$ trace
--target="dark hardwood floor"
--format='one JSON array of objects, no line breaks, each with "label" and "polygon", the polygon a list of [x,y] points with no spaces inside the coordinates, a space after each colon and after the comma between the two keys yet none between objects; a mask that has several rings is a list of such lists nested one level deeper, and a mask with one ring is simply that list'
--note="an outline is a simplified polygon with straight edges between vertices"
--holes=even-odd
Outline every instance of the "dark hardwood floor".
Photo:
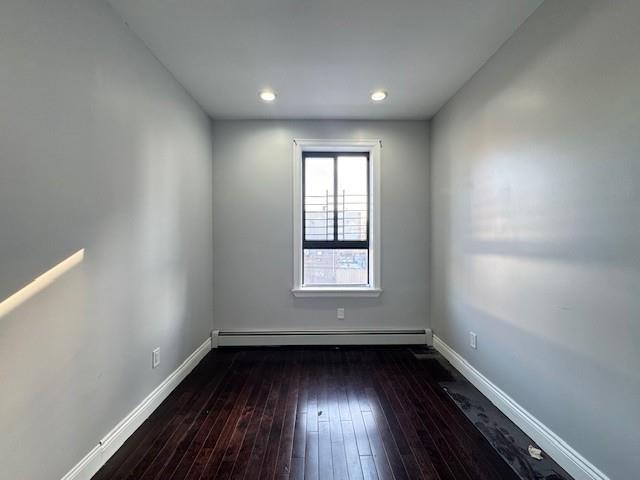
[{"label": "dark hardwood floor", "polygon": [[223,349],[212,351],[96,475],[94,479],[257,479],[421,479],[492,480],[517,478],[482,436],[438,386],[428,364],[416,359],[410,348],[325,348]]}]

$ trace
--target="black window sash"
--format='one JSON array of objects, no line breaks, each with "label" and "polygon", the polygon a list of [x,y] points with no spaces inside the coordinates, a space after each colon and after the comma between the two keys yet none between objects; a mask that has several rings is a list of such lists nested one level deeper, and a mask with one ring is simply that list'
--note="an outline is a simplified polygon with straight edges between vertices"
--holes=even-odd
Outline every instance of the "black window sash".
[{"label": "black window sash", "polygon": [[[302,233],[303,239],[303,249],[369,249],[370,227],[370,161],[369,152],[317,152],[307,151],[302,153],[302,170],[303,174],[302,181],[303,223]],[[337,165],[338,157],[344,157],[349,156],[366,157],[367,169],[366,226],[366,240],[357,241],[351,240],[338,240],[338,170]],[[314,158],[333,158],[334,164],[333,221],[333,240],[306,240],[306,233],[306,166],[305,162],[307,157]],[[343,204],[343,216],[345,206]]]}]

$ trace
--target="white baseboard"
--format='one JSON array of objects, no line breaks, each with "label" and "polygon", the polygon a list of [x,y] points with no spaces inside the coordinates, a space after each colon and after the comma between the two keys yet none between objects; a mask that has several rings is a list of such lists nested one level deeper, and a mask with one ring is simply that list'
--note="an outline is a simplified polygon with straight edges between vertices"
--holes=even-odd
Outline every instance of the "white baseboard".
[{"label": "white baseboard", "polygon": [[65,476],[61,480],[90,480],[93,476],[122,445],[179,384],[198,364],[211,349],[211,339],[209,338],[193,352],[190,356],[155,389],[132,411],[122,420],[76,465]]},{"label": "white baseboard", "polygon": [[226,330],[214,331],[213,336],[217,341],[217,345],[222,346],[280,346],[303,345],[427,345],[431,345],[431,329],[418,329],[416,330],[333,330],[311,331],[262,330],[252,330],[236,331]]},{"label": "white baseboard", "polygon": [[494,384],[441,339],[434,334],[433,339],[433,346],[463,375],[512,421],[530,437],[563,468],[577,480],[609,480],[609,477],[592,464],[566,442]]}]

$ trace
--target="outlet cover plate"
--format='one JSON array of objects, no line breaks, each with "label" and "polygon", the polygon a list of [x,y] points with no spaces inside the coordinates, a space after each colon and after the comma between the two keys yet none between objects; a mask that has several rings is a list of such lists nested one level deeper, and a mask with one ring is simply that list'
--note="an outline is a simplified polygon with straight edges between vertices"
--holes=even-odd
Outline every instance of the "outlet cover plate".
[{"label": "outlet cover plate", "polygon": [[153,350],[152,355],[152,368],[154,369],[158,367],[160,363],[160,348],[157,348]]}]

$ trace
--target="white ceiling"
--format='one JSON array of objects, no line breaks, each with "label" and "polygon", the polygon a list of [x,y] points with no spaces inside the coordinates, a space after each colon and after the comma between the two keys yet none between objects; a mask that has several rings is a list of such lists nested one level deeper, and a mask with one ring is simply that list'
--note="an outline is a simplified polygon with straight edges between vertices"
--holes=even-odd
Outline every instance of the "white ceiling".
[{"label": "white ceiling", "polygon": [[[368,119],[429,118],[458,90],[540,4],[543,0],[110,0],[111,4],[154,53],[213,118],[364,118]],[[258,100],[258,90],[271,87],[279,94],[275,103],[266,105]],[[377,87],[389,91],[388,100],[374,105],[368,94]]]}]

